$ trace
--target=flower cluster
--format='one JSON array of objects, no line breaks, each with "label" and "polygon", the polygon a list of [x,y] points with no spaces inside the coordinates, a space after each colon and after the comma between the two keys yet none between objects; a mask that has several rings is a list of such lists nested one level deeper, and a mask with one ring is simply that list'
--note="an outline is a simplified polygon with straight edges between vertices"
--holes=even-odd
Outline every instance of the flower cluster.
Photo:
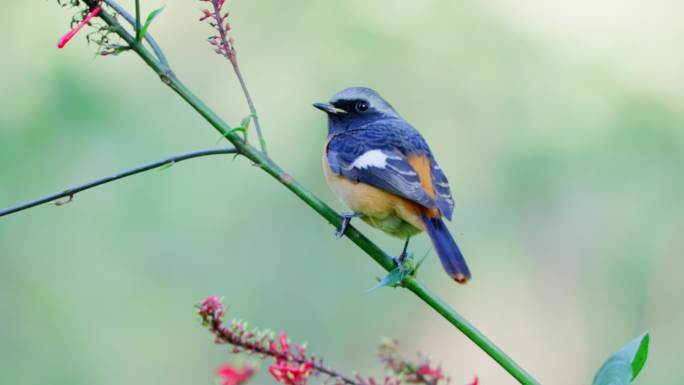
[{"label": "flower cluster", "polygon": [[[227,324],[222,323],[225,310],[218,296],[210,296],[197,305],[202,322],[215,337],[216,344],[230,344],[234,353],[246,353],[264,359],[272,359],[273,363],[268,368],[269,373],[279,382],[284,385],[306,385],[311,377],[324,377],[324,383],[334,385],[400,385],[405,384],[428,385],[448,385],[449,379],[439,367],[432,365],[427,358],[421,357],[415,362],[408,361],[399,356],[397,341],[382,341],[378,355],[390,373],[380,380],[372,377],[365,377],[358,374],[352,377],[343,375],[331,368],[324,366],[321,359],[307,353],[306,347],[300,344],[292,345],[284,331],[277,335],[271,330],[248,329],[246,321],[234,320]],[[224,385],[239,385],[251,377],[254,369],[237,369],[230,366],[221,368],[219,373]],[[477,379],[470,385],[477,385]]]},{"label": "flower cluster", "polygon": [[210,8],[202,9],[202,17],[198,20],[205,21],[218,32],[218,35],[213,35],[208,38],[208,42],[213,46],[215,52],[225,57],[233,63],[236,63],[236,51],[234,45],[234,41],[232,37],[228,36],[228,33],[231,29],[228,19],[229,12],[223,9],[226,0],[199,0],[200,2],[209,3]]},{"label": "flower cluster", "polygon": [[[269,367],[269,371],[274,378],[279,382],[285,385],[305,385],[312,368],[311,362],[295,363],[289,358],[292,357],[292,352],[285,333],[281,332],[279,336],[280,347],[280,351],[284,356],[275,357],[276,363],[270,366]],[[304,349],[301,345],[297,345],[297,355],[301,357],[305,357]]]},{"label": "flower cluster", "polygon": [[269,330],[247,329],[247,323],[239,320],[234,320],[226,326],[222,320],[225,310],[218,296],[209,296],[198,305],[199,313],[203,323],[215,337],[216,343],[232,345],[232,353],[239,353],[243,352],[257,356],[263,359],[271,358],[275,362],[268,368],[270,373],[276,380],[285,385],[305,385],[311,375],[319,376],[323,375],[338,385],[363,385],[351,378],[338,373],[322,365],[322,360],[312,355],[308,355],[304,346],[299,344],[293,346],[289,341],[286,333],[281,332],[276,339],[275,333]]},{"label": "flower cluster", "polygon": [[436,385],[441,382],[449,383],[449,378],[445,376],[439,366],[433,366],[428,358],[419,356],[419,362],[411,362],[404,359],[398,354],[398,341],[394,340],[383,340],[379,347],[379,356],[386,368],[394,373],[398,376],[405,382],[411,384]]}]

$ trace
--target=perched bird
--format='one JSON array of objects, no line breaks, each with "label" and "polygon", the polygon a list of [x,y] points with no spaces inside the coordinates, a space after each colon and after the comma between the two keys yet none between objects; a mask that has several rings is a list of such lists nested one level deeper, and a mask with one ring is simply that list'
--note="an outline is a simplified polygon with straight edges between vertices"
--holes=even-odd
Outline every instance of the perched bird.
[{"label": "perched bird", "polygon": [[391,105],[372,89],[361,87],[346,88],[333,96],[328,103],[313,103],[315,107],[325,112],[328,117],[328,137],[324,148],[323,163],[324,173],[331,189],[353,212],[341,214],[344,219],[337,236],[342,236],[350,220],[355,217],[360,217],[368,224],[394,236],[405,239],[404,249],[396,261],[401,268],[407,255],[407,248],[410,237],[424,230],[428,233],[444,268],[450,277],[459,283],[466,283],[470,278],[470,272],[462,255],[441,217],[451,218],[454,205],[448,182],[426,142],[419,132],[402,118]]}]

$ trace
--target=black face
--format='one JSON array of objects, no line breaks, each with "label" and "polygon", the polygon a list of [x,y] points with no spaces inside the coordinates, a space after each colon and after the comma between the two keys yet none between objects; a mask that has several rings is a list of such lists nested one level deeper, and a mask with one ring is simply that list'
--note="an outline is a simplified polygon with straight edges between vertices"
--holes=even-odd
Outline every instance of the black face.
[{"label": "black face", "polygon": [[340,100],[331,104],[336,107],[345,110],[348,114],[344,114],[347,118],[351,118],[355,116],[367,115],[372,113],[375,111],[371,107],[368,101],[363,99],[357,99],[353,100]]},{"label": "black face", "polygon": [[387,111],[394,111],[388,106],[384,110],[376,108],[367,98],[361,96],[357,97],[353,97],[345,99],[337,99],[329,103],[313,103],[314,107],[325,112],[330,120],[328,125],[329,133],[336,133],[359,128],[375,121],[394,117],[393,115],[389,115]]}]

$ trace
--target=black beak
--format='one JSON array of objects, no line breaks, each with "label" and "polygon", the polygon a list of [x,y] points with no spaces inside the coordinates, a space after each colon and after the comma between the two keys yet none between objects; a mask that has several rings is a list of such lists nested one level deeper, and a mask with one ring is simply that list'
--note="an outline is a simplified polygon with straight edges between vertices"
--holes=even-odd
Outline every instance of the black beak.
[{"label": "black beak", "polygon": [[313,103],[314,107],[329,114],[336,115],[340,115],[345,114],[348,112],[343,109],[338,108],[331,104],[327,103]]}]

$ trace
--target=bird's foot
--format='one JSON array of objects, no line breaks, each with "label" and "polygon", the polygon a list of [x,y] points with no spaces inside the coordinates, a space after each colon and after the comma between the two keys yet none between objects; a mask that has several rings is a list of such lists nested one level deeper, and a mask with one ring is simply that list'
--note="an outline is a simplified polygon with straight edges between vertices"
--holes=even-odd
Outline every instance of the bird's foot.
[{"label": "bird's foot", "polygon": [[391,257],[392,259],[399,270],[403,278],[407,274],[405,273],[410,273],[412,269],[412,264],[413,254],[405,250],[398,256]]},{"label": "bird's foot", "polygon": [[344,235],[351,220],[351,219],[356,218],[364,217],[365,215],[360,213],[348,212],[344,212],[339,214],[342,218],[341,222],[340,227],[335,233],[336,238],[340,238]]},{"label": "bird's foot", "polygon": [[405,287],[407,277],[408,278],[415,278],[418,270],[427,257],[428,253],[425,254],[422,259],[418,261],[414,261],[413,253],[408,252],[404,250],[401,255],[391,258],[396,267],[389,272],[384,278],[377,278],[378,282],[377,284],[368,290],[369,292],[383,287]]},{"label": "bird's foot", "polygon": [[378,283],[367,291],[372,291],[384,287],[403,287],[406,278],[413,275],[414,269],[412,261],[412,253],[409,253],[404,250],[401,255],[395,257],[391,257],[396,267],[389,272],[384,278],[378,278]]}]

